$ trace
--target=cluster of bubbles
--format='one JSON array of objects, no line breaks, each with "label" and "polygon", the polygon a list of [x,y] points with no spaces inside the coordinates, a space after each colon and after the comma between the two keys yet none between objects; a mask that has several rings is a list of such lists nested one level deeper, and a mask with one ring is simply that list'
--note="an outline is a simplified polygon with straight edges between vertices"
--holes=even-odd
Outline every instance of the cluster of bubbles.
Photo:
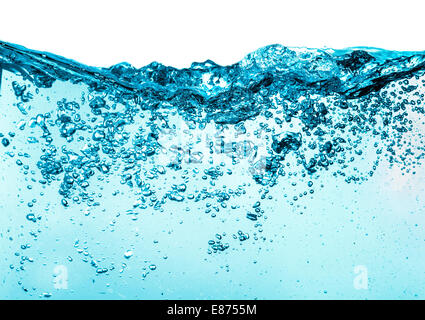
[{"label": "cluster of bubbles", "polygon": [[[261,238],[263,220],[267,217],[262,203],[271,199],[270,189],[280,183],[285,183],[285,198],[293,190],[291,206],[300,198],[313,195],[322,174],[338,176],[348,183],[359,183],[372,177],[380,161],[386,160],[392,165],[397,164],[405,171],[413,171],[424,156],[422,136],[418,127],[424,123],[420,116],[424,114],[425,57],[423,53],[401,53],[376,50],[347,50],[341,51],[289,48],[278,45],[268,46],[248,55],[241,62],[228,66],[221,66],[209,60],[184,69],[169,67],[155,62],[139,69],[125,63],[106,68],[92,68],[49,54],[41,53],[0,42],[0,69],[16,76],[18,80],[2,83],[1,90],[13,90],[16,99],[7,103],[23,116],[17,127],[21,130],[38,130],[37,136],[27,136],[27,143],[39,145],[40,154],[36,166],[40,176],[37,183],[57,189],[64,207],[77,205],[100,206],[97,182],[116,183],[116,179],[134,192],[134,202],[127,213],[137,216],[143,210],[163,210],[178,203],[205,203],[205,213],[215,217],[221,213],[240,208],[240,201],[247,196],[253,207],[244,214],[257,230],[252,236],[238,229],[232,237],[240,242]],[[79,97],[47,102],[45,110],[30,108],[32,100],[55,87],[60,82],[81,88]],[[223,234],[217,234],[208,243],[208,253],[225,252],[230,247]],[[2,147],[13,157],[12,147],[15,132],[0,133]],[[27,216],[28,221],[36,223],[40,218],[32,210]],[[108,272],[107,268],[91,263],[98,273]],[[250,189],[255,189],[258,194],[254,200]],[[17,165],[23,166],[22,160],[16,160]],[[30,157],[22,151],[19,156]],[[126,260],[133,255],[126,252]],[[232,179],[235,175],[245,180]]]}]

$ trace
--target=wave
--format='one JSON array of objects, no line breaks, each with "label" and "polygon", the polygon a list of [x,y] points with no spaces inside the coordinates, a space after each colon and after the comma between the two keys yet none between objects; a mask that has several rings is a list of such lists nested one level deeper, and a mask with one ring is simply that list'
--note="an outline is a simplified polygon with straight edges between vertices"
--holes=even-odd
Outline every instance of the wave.
[{"label": "wave", "polygon": [[[26,144],[38,144],[40,155],[36,165],[41,175],[40,185],[56,185],[65,208],[74,203],[94,203],[91,182],[96,175],[101,182],[106,178],[119,177],[120,183],[134,189],[137,204],[130,212],[149,209],[162,210],[168,202],[195,202],[214,199],[223,211],[228,209],[227,203],[244,196],[244,186],[250,185],[244,172],[261,188],[259,200],[265,200],[270,188],[295,176],[305,187],[292,201],[313,192],[313,179],[320,179],[320,172],[343,177],[344,181],[360,183],[372,177],[381,160],[386,159],[390,165],[397,164],[407,171],[419,165],[424,155],[421,122],[423,117],[425,52],[398,52],[372,48],[351,48],[342,50],[295,48],[273,45],[258,49],[233,65],[221,66],[210,60],[193,64],[188,68],[178,69],[155,62],[138,69],[125,62],[106,68],[90,67],[54,54],[30,50],[18,45],[0,42],[0,69],[3,73],[2,92],[8,88],[14,92],[15,101],[7,100],[23,117],[18,126],[23,132],[26,127],[40,129],[41,137],[28,136]],[[247,218],[256,222],[263,215],[257,205],[255,213],[249,212]],[[2,139],[4,148],[9,148],[15,138],[15,133]],[[184,178],[180,184],[170,184],[169,180],[181,171]],[[228,248],[218,241],[213,247],[216,252]],[[40,103],[44,92],[50,99]],[[237,184],[232,190],[229,186],[229,181]],[[37,90],[29,89],[31,83]],[[70,99],[68,92],[75,93]],[[189,179],[189,170],[194,176]]]}]

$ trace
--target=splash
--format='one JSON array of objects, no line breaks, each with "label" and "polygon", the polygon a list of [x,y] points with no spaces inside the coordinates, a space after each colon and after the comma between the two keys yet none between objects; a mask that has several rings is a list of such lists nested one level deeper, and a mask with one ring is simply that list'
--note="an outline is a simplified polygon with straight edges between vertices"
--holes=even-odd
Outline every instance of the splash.
[{"label": "splash", "polygon": [[[395,52],[369,48],[353,48],[344,50],[293,48],[276,45],[267,46],[247,55],[242,61],[229,66],[221,66],[209,60],[193,64],[188,68],[178,69],[155,62],[139,69],[125,62],[108,68],[89,67],[53,54],[34,51],[12,44],[0,42],[0,78],[1,106],[10,117],[2,120],[3,128],[16,127],[17,131],[1,132],[2,152],[10,158],[3,161],[2,170],[8,170],[11,158],[29,181],[28,189],[55,190],[63,212],[75,206],[87,216],[97,206],[107,212],[112,208],[104,207],[105,198],[112,198],[124,194],[128,196],[125,213],[136,221],[144,213],[184,210],[197,214],[204,212],[213,218],[221,218],[243,211],[244,219],[252,224],[252,231],[235,230],[230,237],[225,233],[218,233],[205,244],[208,254],[218,254],[229,251],[232,241],[265,240],[262,230],[267,214],[263,204],[274,200],[271,190],[278,188],[283,200],[298,213],[308,210],[308,206],[297,205],[300,199],[321,195],[315,192],[325,182],[324,177],[334,177],[336,183],[359,183],[372,178],[380,162],[398,166],[402,171],[414,173],[424,156],[423,139],[425,54],[421,52]],[[43,216],[34,199],[27,204],[26,219],[29,224],[43,224]],[[100,274],[112,272],[116,267],[101,266],[96,259],[83,258]],[[84,256],[91,256],[87,248],[80,249],[78,240],[73,246]],[[156,265],[146,265],[144,274],[155,271]],[[124,255],[127,261],[134,255],[130,248]],[[113,188],[112,196],[104,192]]]}]

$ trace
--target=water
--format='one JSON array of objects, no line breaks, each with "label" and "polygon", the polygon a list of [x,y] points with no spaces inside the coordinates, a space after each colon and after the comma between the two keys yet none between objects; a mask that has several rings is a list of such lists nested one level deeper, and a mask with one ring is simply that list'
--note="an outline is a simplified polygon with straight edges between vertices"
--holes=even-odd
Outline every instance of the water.
[{"label": "water", "polygon": [[0,41],[0,247],[0,299],[43,299],[265,299],[391,298],[404,299],[425,297],[424,163],[424,134],[425,52],[393,52],[371,48],[355,48],[344,50],[292,48],[276,45],[260,48],[232,66],[220,66],[209,60],[184,69],[169,67],[155,62],[138,70],[125,62],[108,68],[89,67],[53,54],[33,51]]}]

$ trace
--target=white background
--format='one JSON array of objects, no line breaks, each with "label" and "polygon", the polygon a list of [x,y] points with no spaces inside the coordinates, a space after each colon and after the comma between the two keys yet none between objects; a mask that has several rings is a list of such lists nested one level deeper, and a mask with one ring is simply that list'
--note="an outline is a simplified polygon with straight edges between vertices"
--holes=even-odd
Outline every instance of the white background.
[{"label": "white background", "polygon": [[107,66],[126,60],[139,68],[155,60],[170,65],[181,67],[189,66],[191,62],[211,59],[220,64],[229,64],[239,61],[245,54],[265,45],[277,43],[290,46],[325,47],[342,48],[352,46],[369,46],[400,50],[425,50],[425,14],[423,1],[406,0],[400,1],[374,1],[370,0],[344,1],[305,1],[300,0],[284,1],[265,0],[253,1],[216,0],[212,1],[194,0],[161,0],[141,1],[119,0],[113,1],[75,0],[71,1],[49,0],[28,1],[0,0],[0,40],[20,44],[33,49],[52,52],[90,65]]}]

